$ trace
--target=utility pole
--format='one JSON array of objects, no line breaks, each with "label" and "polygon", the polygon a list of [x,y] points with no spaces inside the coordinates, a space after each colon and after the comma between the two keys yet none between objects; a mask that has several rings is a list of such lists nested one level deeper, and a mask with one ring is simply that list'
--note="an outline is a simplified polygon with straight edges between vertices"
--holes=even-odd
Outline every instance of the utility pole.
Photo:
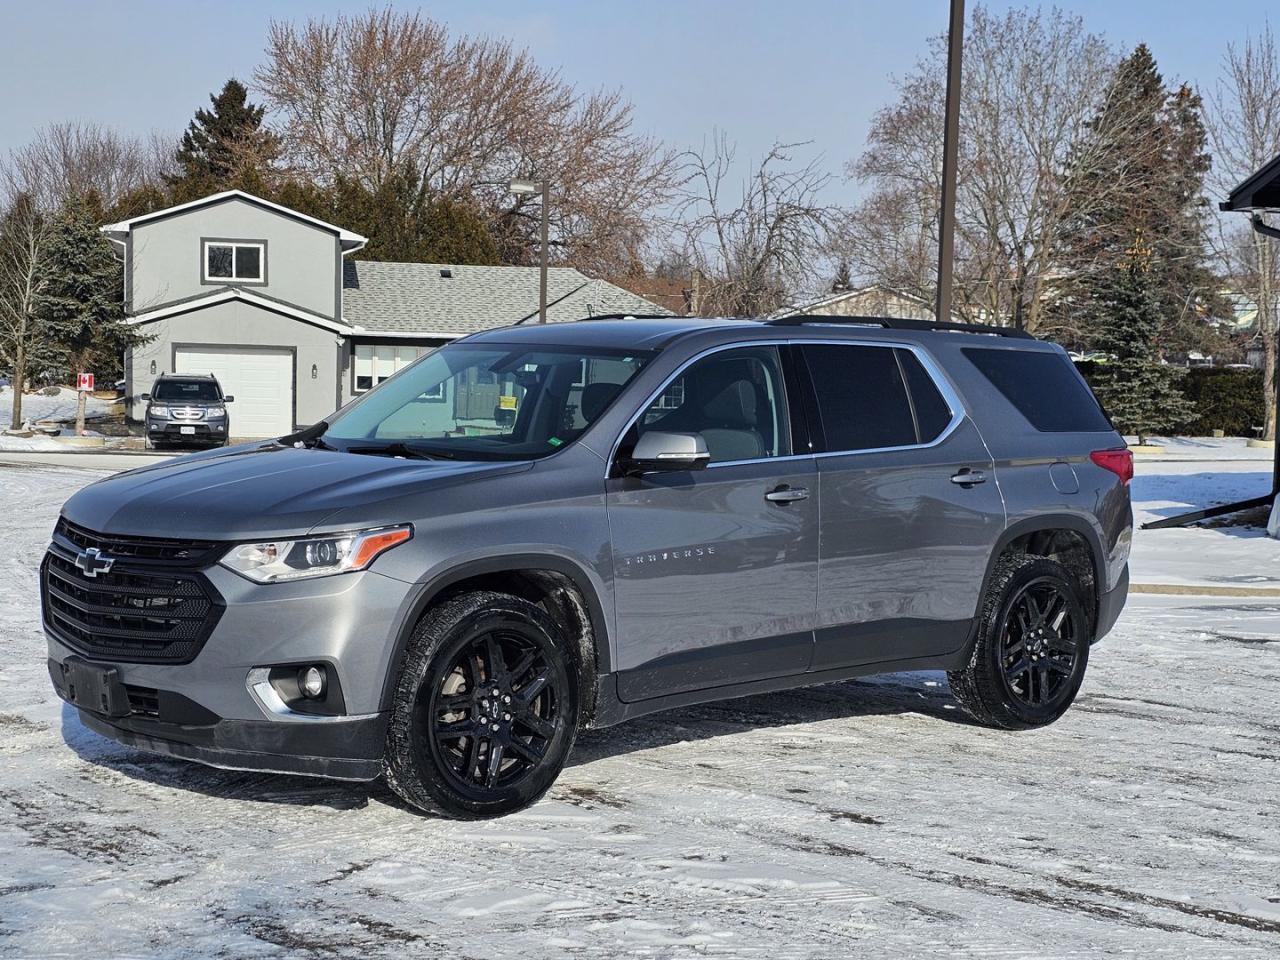
[{"label": "utility pole", "polygon": [[941,203],[936,316],[937,322],[950,322],[952,314],[952,296],[960,102],[961,98],[961,66],[965,12],[963,0],[951,0],[948,47]]},{"label": "utility pole", "polygon": [[539,195],[541,204],[540,246],[539,313],[539,323],[545,324],[547,320],[548,282],[549,182],[544,180],[539,181],[523,179],[514,179],[510,181],[509,189],[512,194],[519,196]]}]

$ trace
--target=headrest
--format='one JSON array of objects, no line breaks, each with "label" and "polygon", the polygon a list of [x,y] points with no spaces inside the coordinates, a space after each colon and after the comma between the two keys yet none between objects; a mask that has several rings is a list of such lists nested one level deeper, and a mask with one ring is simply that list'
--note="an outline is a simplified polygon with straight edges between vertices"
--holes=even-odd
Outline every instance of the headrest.
[{"label": "headrest", "polygon": [[583,389],[580,407],[583,418],[589,423],[594,421],[617,394],[621,388],[620,384],[602,381],[589,384]]},{"label": "headrest", "polygon": [[754,386],[749,380],[739,379],[731,382],[712,394],[702,406],[702,410],[705,416],[719,426],[734,428],[754,427],[756,423],[757,400]]}]

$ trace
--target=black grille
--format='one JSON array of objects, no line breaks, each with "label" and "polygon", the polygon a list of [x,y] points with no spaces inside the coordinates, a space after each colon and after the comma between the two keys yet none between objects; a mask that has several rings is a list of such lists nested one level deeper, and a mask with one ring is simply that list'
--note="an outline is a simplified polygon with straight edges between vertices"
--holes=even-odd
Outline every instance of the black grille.
[{"label": "black grille", "polygon": [[[41,579],[44,619],[50,630],[65,643],[91,657],[125,662],[186,663],[195,657],[215,626],[223,608],[222,599],[199,571],[190,568],[191,556],[182,550],[216,553],[217,545],[135,538],[104,537],[66,525],[82,539],[75,540],[60,521],[57,533],[80,546],[95,546],[116,561],[110,571],[89,577],[75,564],[74,553],[55,541],[42,565]],[[135,551],[133,560],[117,552],[122,545]]]},{"label": "black grille", "polygon": [[214,541],[201,541],[97,534],[71,523],[64,518],[60,518],[54,533],[63,537],[80,549],[95,547],[103,553],[120,560],[134,560],[168,565],[201,566],[214,561],[221,545]]}]

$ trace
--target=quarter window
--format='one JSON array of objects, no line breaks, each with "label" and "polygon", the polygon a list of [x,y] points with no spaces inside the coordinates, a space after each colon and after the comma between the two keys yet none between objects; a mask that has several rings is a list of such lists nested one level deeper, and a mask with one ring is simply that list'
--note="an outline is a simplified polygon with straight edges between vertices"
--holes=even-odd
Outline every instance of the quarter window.
[{"label": "quarter window", "polygon": [[204,277],[205,281],[265,282],[265,244],[260,242],[222,242],[206,241],[204,245]]},{"label": "quarter window", "polygon": [[893,348],[857,345],[803,344],[801,350],[809,370],[818,402],[820,417],[828,451],[853,451],[913,445],[917,443],[917,434],[905,383]]},{"label": "quarter window", "polygon": [[700,434],[705,441],[713,463],[778,457],[791,455],[789,419],[778,352],[774,346],[729,349],[698,360],[671,383],[643,413],[624,446],[633,445],[642,433],[650,430]]},{"label": "quarter window", "polygon": [[937,439],[951,422],[953,413],[933,379],[916,356],[911,350],[897,349],[897,353],[912,401],[921,443],[929,443]]}]

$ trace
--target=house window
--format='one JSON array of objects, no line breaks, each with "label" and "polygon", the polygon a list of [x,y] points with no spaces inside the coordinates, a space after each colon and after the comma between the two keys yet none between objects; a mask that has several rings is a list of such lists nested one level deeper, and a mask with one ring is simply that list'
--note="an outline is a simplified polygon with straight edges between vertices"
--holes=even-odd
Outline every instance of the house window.
[{"label": "house window", "polygon": [[260,283],[265,282],[265,242],[238,242],[204,241],[204,282],[239,282]]},{"label": "house window", "polygon": [[[357,345],[355,349],[354,392],[361,393],[382,382],[423,355],[429,349],[415,346]],[[443,393],[437,395],[429,395],[426,399],[443,400]]]}]

